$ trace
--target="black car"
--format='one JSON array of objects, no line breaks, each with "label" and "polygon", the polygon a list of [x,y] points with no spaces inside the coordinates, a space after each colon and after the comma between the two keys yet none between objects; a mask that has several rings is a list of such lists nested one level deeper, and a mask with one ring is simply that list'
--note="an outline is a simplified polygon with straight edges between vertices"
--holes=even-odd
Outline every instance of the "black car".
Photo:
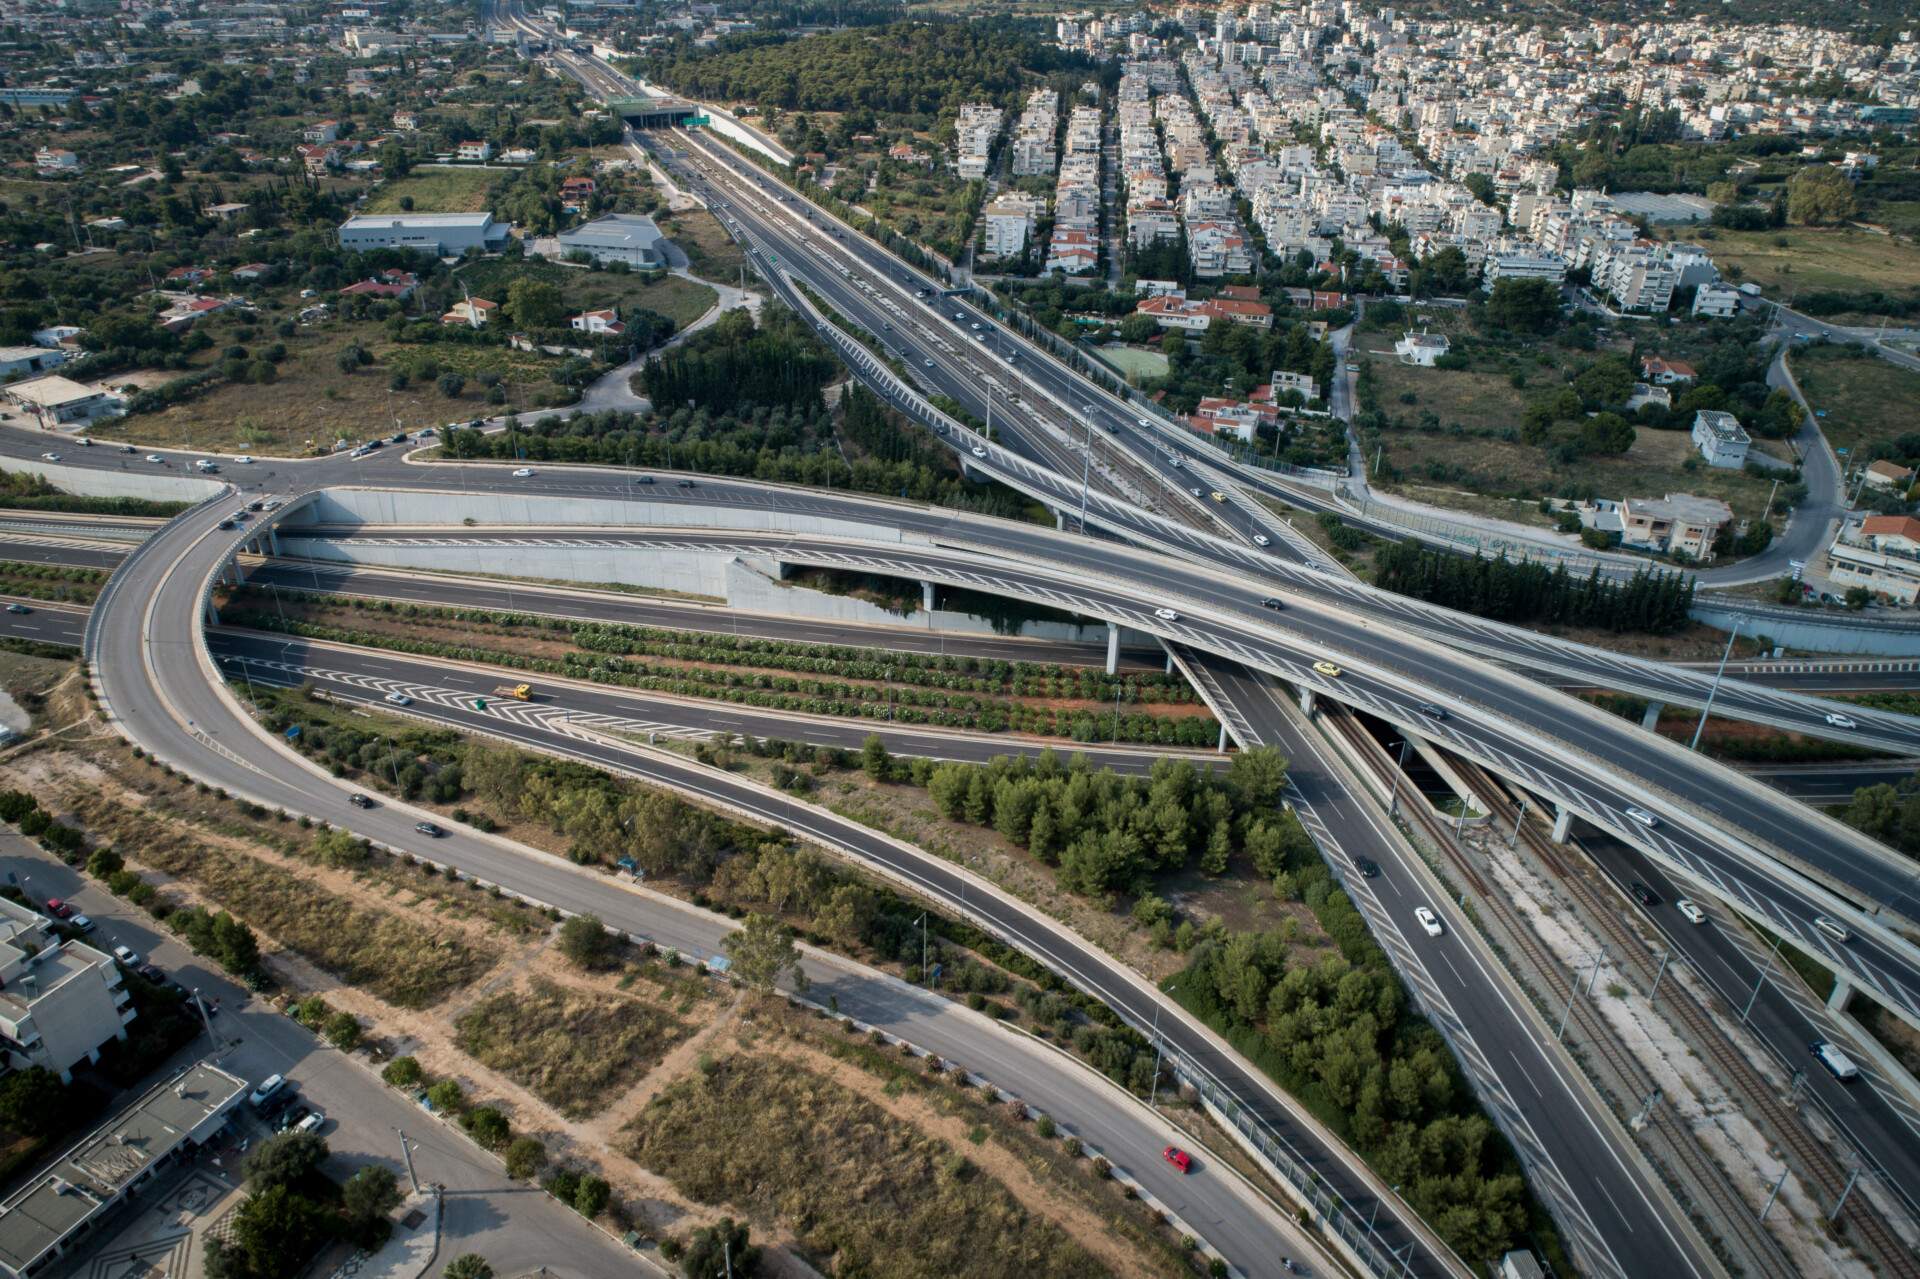
[{"label": "black car", "polygon": [[696,487],[694,481],[687,479],[683,479],[679,481],[677,486],[681,488],[692,488]]},{"label": "black car", "polygon": [[1278,611],[1283,609],[1283,603],[1280,599],[1273,597],[1268,597],[1261,601],[1262,606],[1270,609]]},{"label": "black car", "polygon": [[352,793],[349,798],[349,802],[356,807],[367,809],[374,807],[374,802],[366,795],[359,793]]},{"label": "black car", "polygon": [[144,979],[157,985],[163,985],[166,980],[164,972],[151,963],[143,963],[135,969],[136,973]]},{"label": "black car", "polygon": [[1427,717],[1437,720],[1444,720],[1448,718],[1448,712],[1439,706],[1429,703],[1422,703],[1419,708],[1420,712]]},{"label": "black car", "polygon": [[230,530],[237,527],[236,521],[231,518],[227,518],[220,521],[217,526],[219,530]]},{"label": "black car", "polygon": [[273,1122],[275,1116],[293,1105],[300,1094],[287,1087],[266,1100],[255,1110],[260,1119],[265,1122]]},{"label": "black car", "polygon": [[1353,860],[1356,868],[1366,878],[1373,878],[1379,876],[1380,868],[1378,864],[1370,859],[1356,855]]},{"label": "black car", "polygon": [[414,829],[418,832],[433,838],[439,838],[444,834],[443,830],[435,824],[429,821],[416,822]]},{"label": "black car", "polygon": [[312,1112],[308,1105],[302,1104],[288,1107],[277,1121],[276,1126],[278,1130],[283,1131],[290,1129]]},{"label": "black car", "polygon": [[643,485],[652,485],[655,481],[653,476],[641,476],[636,478],[635,483]]},{"label": "black car", "polygon": [[408,438],[405,432],[399,432],[390,437],[389,443],[398,443],[405,442]]},{"label": "black car", "polygon": [[1661,899],[1647,887],[1638,881],[1630,883],[1630,892],[1642,905],[1650,907],[1659,904]]}]

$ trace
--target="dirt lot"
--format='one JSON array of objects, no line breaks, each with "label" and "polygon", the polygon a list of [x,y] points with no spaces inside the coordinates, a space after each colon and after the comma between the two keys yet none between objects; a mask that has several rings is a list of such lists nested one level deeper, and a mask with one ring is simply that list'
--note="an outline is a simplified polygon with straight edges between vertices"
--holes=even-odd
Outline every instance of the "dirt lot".
[{"label": "dirt lot", "polygon": [[715,215],[703,209],[657,215],[658,227],[688,256],[690,273],[703,279],[740,287],[744,267],[747,286],[751,287],[755,278],[745,252],[728,234]]},{"label": "dirt lot", "polygon": [[[387,182],[360,207],[359,212],[365,214],[410,212],[423,213],[456,213],[485,211],[488,207],[486,196],[492,186],[511,175],[496,169],[422,168],[399,180]],[[411,199],[411,206],[402,204],[405,199]]]}]

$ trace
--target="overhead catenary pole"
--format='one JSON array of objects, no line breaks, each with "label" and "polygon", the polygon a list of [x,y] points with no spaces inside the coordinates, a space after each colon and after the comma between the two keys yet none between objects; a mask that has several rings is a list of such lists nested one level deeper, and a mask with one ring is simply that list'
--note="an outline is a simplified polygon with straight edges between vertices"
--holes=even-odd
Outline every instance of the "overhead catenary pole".
[{"label": "overhead catenary pole", "polygon": [[1697,750],[1709,715],[1723,677],[1725,668],[1738,635],[1739,627],[1744,618],[1736,618],[1725,650],[1689,749]]}]

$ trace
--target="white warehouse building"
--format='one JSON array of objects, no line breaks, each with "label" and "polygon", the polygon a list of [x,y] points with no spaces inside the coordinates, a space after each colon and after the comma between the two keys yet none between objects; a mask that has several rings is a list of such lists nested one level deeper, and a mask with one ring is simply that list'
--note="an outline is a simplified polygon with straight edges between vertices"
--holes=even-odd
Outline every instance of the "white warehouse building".
[{"label": "white warehouse building", "polygon": [[456,256],[471,248],[493,253],[503,249],[511,234],[508,224],[495,222],[490,212],[442,214],[380,214],[355,216],[340,226],[338,234],[341,246],[349,249],[410,248],[440,256]]}]

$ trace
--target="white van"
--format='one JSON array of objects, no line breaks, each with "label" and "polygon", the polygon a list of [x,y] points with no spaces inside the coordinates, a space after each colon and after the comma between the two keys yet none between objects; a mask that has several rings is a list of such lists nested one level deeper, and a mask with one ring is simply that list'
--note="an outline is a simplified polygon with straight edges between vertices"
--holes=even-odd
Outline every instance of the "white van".
[{"label": "white van", "polygon": [[275,1074],[266,1079],[249,1097],[249,1104],[258,1109],[271,1099],[287,1085],[283,1075]]},{"label": "white van", "polygon": [[1824,1041],[1815,1041],[1810,1046],[1812,1052],[1835,1077],[1842,1082],[1851,1082],[1858,1078],[1859,1072],[1854,1063],[1832,1044]]},{"label": "white van", "polygon": [[1836,941],[1842,943],[1848,942],[1850,938],[1849,932],[1842,924],[1823,915],[1818,915],[1812,921],[1814,926],[1820,931]]}]

